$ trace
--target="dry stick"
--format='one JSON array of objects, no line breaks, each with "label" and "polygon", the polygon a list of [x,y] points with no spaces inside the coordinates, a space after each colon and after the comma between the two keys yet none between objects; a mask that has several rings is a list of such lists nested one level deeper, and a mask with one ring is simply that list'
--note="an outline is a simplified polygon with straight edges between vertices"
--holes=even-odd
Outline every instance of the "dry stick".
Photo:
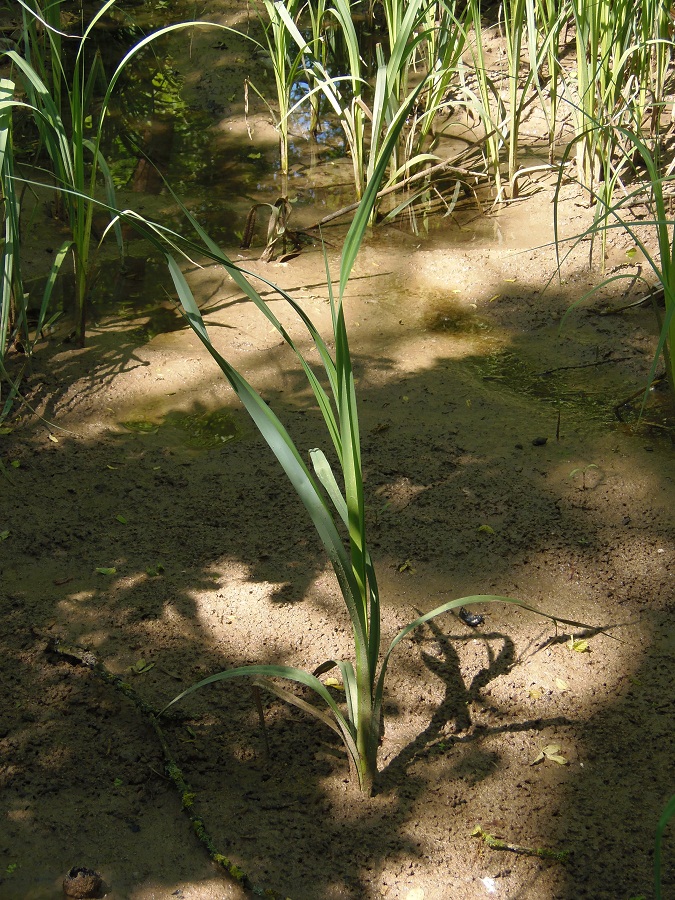
[{"label": "dry stick", "polygon": [[597,367],[608,364],[617,363],[625,361],[630,361],[636,358],[634,355],[630,357],[623,357],[600,360],[589,363],[568,365],[556,367],[542,372],[536,373],[535,377],[544,377],[560,371],[581,369],[586,368]]},{"label": "dry stick", "polygon": [[180,794],[183,809],[190,821],[194,833],[207,850],[210,858],[230,875],[240,886],[254,895],[275,900],[291,900],[273,889],[265,889],[256,885],[248,874],[227,857],[217,850],[207,830],[203,820],[193,809],[195,794],[186,781],[173,755],[158,721],[158,711],[139,696],[131,686],[120,677],[111,673],[92,651],[67,643],[52,635],[43,634],[33,628],[34,635],[47,640],[46,651],[57,654],[69,663],[83,665],[90,669],[107,684],[113,686],[127,697],[148,720],[156,735],[164,756],[167,772]]}]

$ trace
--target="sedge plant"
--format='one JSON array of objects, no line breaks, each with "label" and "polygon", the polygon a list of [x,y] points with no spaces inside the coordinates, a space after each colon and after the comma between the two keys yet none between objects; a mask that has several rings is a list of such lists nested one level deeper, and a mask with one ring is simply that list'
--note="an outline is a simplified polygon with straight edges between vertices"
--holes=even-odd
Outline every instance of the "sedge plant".
[{"label": "sedge plant", "polygon": [[[92,271],[94,198],[99,177],[102,176],[109,205],[115,206],[115,190],[110,170],[100,150],[100,139],[92,140],[95,87],[103,72],[98,54],[88,60],[89,38],[94,27],[117,0],[107,0],[96,13],[81,36],[73,38],[60,32],[54,23],[45,18],[36,0],[29,4],[21,0],[23,19],[23,54],[11,48],[2,54],[13,70],[25,93],[26,100],[3,100],[3,112],[12,107],[25,109],[32,115],[41,143],[50,159],[51,171],[43,173],[45,180],[54,182],[59,207],[63,207],[70,234],[56,255],[59,266],[72,253],[75,281],[75,294],[79,339],[84,342],[87,295]],[[61,43],[65,39],[76,42],[77,49],[71,78],[66,77]],[[123,249],[121,229],[117,223],[114,230],[122,255]],[[106,108],[99,108],[99,117],[105,116]]]},{"label": "sedge plant", "polygon": [[[252,276],[232,263],[183,206],[184,213],[199,237],[198,243],[146,219],[131,210],[120,211],[89,194],[82,194],[75,188],[62,186],[67,203],[82,199],[109,211],[115,227],[123,219],[163,253],[187,321],[230,383],[284,471],[306,509],[334,569],[352,629],[353,645],[351,659],[325,661],[310,672],[291,666],[261,665],[238,667],[209,676],[176,696],[169,706],[211,683],[247,678],[307,712],[334,730],[343,739],[352,772],[362,792],[371,794],[377,772],[377,753],[382,729],[385,682],[392,652],[410,632],[432,619],[458,607],[484,602],[506,602],[533,609],[520,601],[493,595],[474,595],[444,603],[415,619],[395,635],[385,652],[381,653],[380,598],[374,564],[368,546],[356,387],[349,346],[344,301],[349,278],[375,204],[380,185],[405,122],[422,89],[420,84],[388,125],[362,199],[344,243],[336,295],[328,278],[332,325],[330,341],[325,341],[305,311],[287,292],[274,288],[306,329],[323,365],[323,384],[294,340],[252,283]],[[211,341],[197,303],[178,262],[177,253],[189,259],[201,254],[223,265],[240,288],[293,350],[319,406],[337,468],[332,467],[326,453],[318,448],[310,450],[308,466],[284,426],[253,386],[220,354]],[[130,59],[156,38],[196,24],[179,22],[141,40],[120,62],[108,85],[101,107],[105,113],[118,79]],[[319,676],[335,668],[339,669],[345,689],[345,705],[337,703]],[[309,703],[280,684],[280,680],[309,687],[324,706]],[[16,102],[6,101],[0,104],[0,117]],[[93,147],[100,141],[101,117]]]},{"label": "sedge plant", "polygon": [[29,326],[29,295],[24,286],[21,262],[21,195],[14,156],[12,114],[16,85],[11,79],[0,79],[0,190],[2,198],[2,235],[0,242],[0,379],[10,387],[0,407],[0,422],[5,418],[17,393],[20,379],[13,379],[7,374],[6,357],[12,346],[26,358],[31,356],[35,344],[44,330],[60,314],[48,315],[55,282],[67,251],[67,247],[63,247],[56,253],[46,280],[35,322]]},{"label": "sedge plant", "polygon": [[[628,148],[624,152],[626,159],[639,158],[646,171],[646,179],[616,201],[607,201],[604,195],[590,194],[603,213],[595,216],[593,224],[581,234],[569,239],[572,249],[601,230],[604,235],[608,228],[621,229],[628,233],[643,255],[658,285],[662,288],[665,300],[665,312],[663,316],[654,304],[659,334],[659,340],[648,378],[648,388],[655,378],[660,355],[664,355],[666,374],[675,397],[675,260],[675,220],[669,212],[669,199],[665,188],[675,181],[675,176],[661,172],[658,154],[652,153],[643,138],[629,129],[619,128],[619,139]],[[554,208],[554,229],[559,269],[562,263],[560,248],[564,241],[560,233],[558,213],[558,199],[563,175],[558,180]],[[629,279],[634,282],[635,275],[623,272],[605,279],[582,297],[567,312],[562,323],[573,308],[582,303],[598,290],[612,281]],[[630,209],[639,200],[646,204],[649,211],[648,217],[636,219]],[[652,286],[650,282],[640,276],[648,288]],[[645,391],[643,409],[648,395]]]},{"label": "sedge plant", "polygon": [[447,105],[447,97],[452,84],[456,80],[459,62],[466,45],[467,34],[465,24],[466,9],[461,9],[457,0],[445,0],[437,4],[429,4],[424,13],[424,22],[423,29],[425,40],[423,47],[424,60],[428,74],[427,85],[423,98],[423,109],[417,117],[415,132],[415,151],[420,152],[425,145],[439,111]]},{"label": "sedge plant", "polygon": [[[281,2],[276,4],[289,34],[305,56],[306,71],[310,72],[314,83],[313,92],[322,91],[342,127],[350,150],[357,199],[361,199],[366,185],[372,180],[375,163],[380,158],[385,136],[391,136],[391,126],[403,107],[412,112],[415,106],[410,97],[421,98],[423,85],[426,92],[427,72],[421,79],[417,89],[401,100],[402,83],[407,82],[407,69],[418,48],[425,41],[424,20],[418,0],[410,4],[396,30],[396,39],[390,38],[391,52],[387,59],[381,44],[376,47],[377,69],[369,107],[365,100],[368,83],[348,0],[333,0],[333,6],[327,11],[341,30],[349,61],[350,75],[331,77],[319,60],[313,56],[312,49]],[[410,175],[410,170],[427,162],[438,160],[433,154],[417,151],[414,140],[408,140],[402,147],[401,136],[402,124],[395,140],[388,142],[390,156],[387,188]],[[371,222],[377,209],[376,202],[371,208]],[[349,97],[342,89],[346,82]]]},{"label": "sedge plant", "polygon": [[[279,135],[281,173],[287,175],[289,166],[289,121],[292,89],[296,81],[303,71],[303,52],[295,49],[281,13],[283,7],[283,12],[294,22],[300,15],[302,6],[299,0],[287,0],[284,4],[276,3],[271,0],[262,0],[266,16],[260,15],[260,20],[263,25],[267,52],[272,65],[278,104],[278,116],[276,124]],[[260,90],[251,83],[254,90],[266,102]]]},{"label": "sedge plant", "polygon": [[[324,661],[311,672],[289,665],[260,664],[232,668],[210,675],[178,694],[166,708],[211,684],[246,678],[315,717],[338,734],[344,743],[352,772],[361,792],[371,794],[376,776],[378,747],[382,730],[385,683],[392,652],[408,634],[430,620],[463,605],[501,601],[531,608],[518,601],[493,595],[475,595],[447,602],[416,618],[396,634],[385,652],[381,653],[380,597],[374,564],[368,546],[356,387],[346,324],[345,293],[352,268],[370,219],[378,190],[400,132],[419,91],[421,84],[391,122],[342,250],[337,294],[332,291],[330,272],[327,279],[332,323],[330,340],[334,345],[334,354],[306,313],[286,292],[276,289],[307,331],[323,365],[324,385],[292,338],[242,270],[234,266],[188,214],[200,236],[209,257],[225,265],[235,281],[281,335],[295,353],[320,409],[337,468],[332,467],[324,450],[316,448],[309,451],[309,466],[281,422],[252,385],[214,347],[195,298],[172,252],[164,252],[185,315],[189,323],[238,396],[300,498],[327,553],[335,573],[351,625],[353,642],[351,659]],[[345,690],[344,705],[338,703],[318,676],[335,668],[339,670]],[[306,702],[282,683],[298,684],[313,691],[321,705]]]}]

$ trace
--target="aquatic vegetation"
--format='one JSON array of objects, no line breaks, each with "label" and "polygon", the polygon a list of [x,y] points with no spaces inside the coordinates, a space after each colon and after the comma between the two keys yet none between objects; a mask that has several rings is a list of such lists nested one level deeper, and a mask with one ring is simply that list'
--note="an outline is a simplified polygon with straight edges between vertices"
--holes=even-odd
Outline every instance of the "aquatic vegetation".
[{"label": "aquatic vegetation", "polygon": [[[106,114],[106,104],[99,108],[94,101],[95,90],[102,73],[99,56],[88,59],[89,37],[99,20],[114,4],[116,0],[108,0],[92,18],[81,37],[76,38],[77,47],[71,76],[66,76],[61,40],[65,36],[59,26],[59,4],[51,4],[46,21],[43,11],[36,0],[31,5],[22,4],[23,24],[22,36],[23,54],[17,49],[6,50],[2,55],[11,65],[26,95],[26,100],[15,100],[5,94],[0,112],[10,117],[12,108],[24,108],[32,115],[41,143],[49,158],[52,170],[46,173],[36,170],[33,181],[39,188],[53,181],[58,209],[62,211],[71,235],[56,254],[53,272],[54,278],[68,254],[72,255],[75,277],[75,290],[79,339],[83,344],[86,322],[86,300],[91,270],[94,203],[99,177],[101,175],[109,205],[115,206],[115,190],[109,168],[100,150],[101,132],[100,123]],[[122,255],[123,249],[121,230],[118,223],[112,224]],[[45,39],[38,31],[39,24],[44,24]],[[7,301],[3,295],[3,308]]]},{"label": "aquatic vegetation", "polygon": [[[279,132],[280,152],[280,165],[282,173],[288,173],[289,129],[289,118],[291,106],[291,92],[294,85],[303,69],[303,50],[293,50],[293,44],[284,17],[288,16],[293,22],[299,15],[301,10],[300,0],[287,0],[285,4],[275,3],[270,0],[262,0],[266,16],[260,15],[265,39],[265,48],[260,45],[261,50],[266,49],[272,64],[278,108],[276,126]],[[264,99],[262,92],[251,83],[256,93]]]},{"label": "aquatic vegetation", "polygon": [[[662,318],[657,306],[653,304],[659,335],[658,345],[650,372],[643,402],[643,410],[648,389],[655,377],[660,357],[664,357],[666,374],[675,397],[675,362],[672,354],[675,343],[675,221],[669,211],[669,201],[665,188],[673,182],[673,176],[660,173],[658,155],[652,153],[643,139],[637,134],[625,128],[617,128],[618,136],[629,149],[623,152],[625,164],[633,164],[637,158],[641,161],[647,173],[646,183],[640,183],[614,202],[603,193],[588,192],[598,208],[594,223],[581,234],[568,239],[573,250],[581,242],[600,233],[604,236],[608,229],[620,229],[628,233],[641,251],[652,273],[663,290],[665,301],[665,313]],[[625,272],[606,278],[572,306],[572,310],[610,282],[620,280],[636,280],[635,275]],[[559,178],[555,208],[554,221],[559,267],[564,261],[561,251],[563,241],[558,222],[558,201],[561,182]],[[649,211],[647,218],[635,219],[631,211],[637,201],[644,204]],[[640,280],[650,289],[650,282],[641,276]],[[652,242],[647,239],[650,234],[657,250],[651,250]]]},{"label": "aquatic vegetation", "polygon": [[[310,672],[291,666],[261,664],[233,668],[210,675],[177,695],[166,708],[205,686],[234,679],[253,678],[253,683],[303,710],[336,732],[344,743],[352,772],[362,792],[370,795],[377,772],[377,755],[382,731],[385,682],[391,654],[406,636],[427,622],[451,610],[478,603],[509,603],[537,613],[522,601],[494,595],[474,595],[447,602],[416,618],[396,634],[386,651],[381,655],[380,599],[375,568],[368,547],[357,398],[344,309],[344,295],[393,147],[416,98],[416,91],[393,119],[343,247],[337,295],[333,292],[330,272],[328,276],[334,355],[307,314],[287,292],[275,288],[305,328],[322,363],[326,389],[301,350],[247,276],[226,257],[186,211],[209,257],[225,265],[234,280],[294,351],[321,412],[335,462],[320,448],[309,450],[312,472],[278,417],[249,382],[215,349],[191,290],[174,256],[165,249],[166,258],[187,321],[221,370],[275,456],[306,509],[333,566],[351,624],[353,639],[353,659],[327,661]],[[333,669],[339,670],[345,694],[344,706],[336,700],[319,676]],[[280,679],[304,686],[315,693],[328,710],[310,703],[279,684]],[[478,625],[469,615],[464,621]]]}]

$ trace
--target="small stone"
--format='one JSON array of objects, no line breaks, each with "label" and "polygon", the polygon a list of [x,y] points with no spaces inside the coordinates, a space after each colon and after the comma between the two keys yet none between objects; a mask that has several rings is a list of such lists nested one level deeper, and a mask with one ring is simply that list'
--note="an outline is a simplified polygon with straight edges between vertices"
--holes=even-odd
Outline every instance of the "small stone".
[{"label": "small stone", "polygon": [[538,437],[534,439],[533,438],[532,445],[535,446],[543,446],[547,444],[548,438],[546,437]]},{"label": "small stone", "polygon": [[98,897],[103,883],[102,876],[93,870],[80,866],[76,866],[71,869],[64,878],[63,885],[63,889],[64,893],[67,897],[84,899]]}]

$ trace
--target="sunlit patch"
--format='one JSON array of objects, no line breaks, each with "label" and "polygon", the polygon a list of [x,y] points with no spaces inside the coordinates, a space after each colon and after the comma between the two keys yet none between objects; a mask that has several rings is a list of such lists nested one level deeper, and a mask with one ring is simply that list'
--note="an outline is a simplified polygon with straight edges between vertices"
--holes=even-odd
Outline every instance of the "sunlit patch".
[{"label": "sunlit patch", "polygon": [[66,610],[73,610],[73,603],[84,603],[93,599],[97,594],[97,590],[83,590],[69,594],[68,598],[60,601],[59,605]]}]

